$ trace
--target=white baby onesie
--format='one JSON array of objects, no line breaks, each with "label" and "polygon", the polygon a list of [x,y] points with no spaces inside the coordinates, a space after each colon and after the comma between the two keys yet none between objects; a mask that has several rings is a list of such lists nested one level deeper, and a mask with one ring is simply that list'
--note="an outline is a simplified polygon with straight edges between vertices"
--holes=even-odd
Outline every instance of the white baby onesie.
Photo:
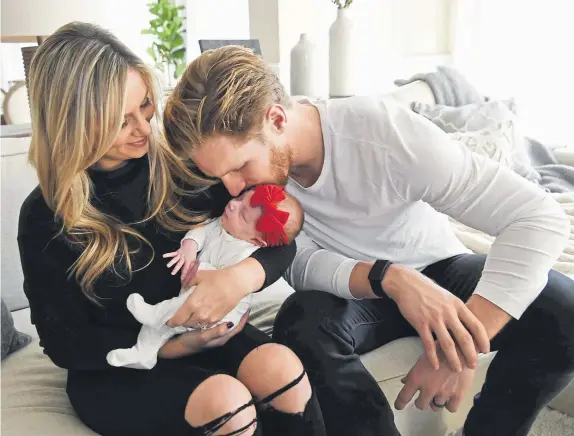
[{"label": "white baby onesie", "polygon": [[[192,287],[185,292],[174,298],[152,305],[146,303],[141,295],[136,293],[130,295],[127,300],[127,308],[142,325],[136,344],[132,348],[111,350],[107,356],[107,360],[110,365],[118,367],[127,367],[137,369],[152,369],[157,362],[157,352],[172,336],[195,329],[182,326],[171,328],[165,324],[177,311],[196,287]],[[190,239],[195,241],[198,246],[198,255],[197,259],[200,263],[199,270],[224,268],[238,263],[250,256],[259,247],[246,241],[237,239],[233,237],[222,228],[220,219],[216,219],[201,227],[189,231],[182,240]],[[237,327],[241,318],[251,306],[252,293],[241,300],[237,306],[217,324],[231,322]]]}]

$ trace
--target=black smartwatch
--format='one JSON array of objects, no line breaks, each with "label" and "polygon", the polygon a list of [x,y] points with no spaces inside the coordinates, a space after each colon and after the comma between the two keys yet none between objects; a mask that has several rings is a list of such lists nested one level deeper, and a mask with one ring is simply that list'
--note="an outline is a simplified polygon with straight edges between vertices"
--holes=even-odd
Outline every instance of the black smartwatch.
[{"label": "black smartwatch", "polygon": [[382,287],[382,281],[388,269],[392,264],[392,262],[388,260],[377,260],[372,267],[369,273],[368,278],[369,279],[371,288],[374,294],[380,298],[390,298],[384,291]]}]

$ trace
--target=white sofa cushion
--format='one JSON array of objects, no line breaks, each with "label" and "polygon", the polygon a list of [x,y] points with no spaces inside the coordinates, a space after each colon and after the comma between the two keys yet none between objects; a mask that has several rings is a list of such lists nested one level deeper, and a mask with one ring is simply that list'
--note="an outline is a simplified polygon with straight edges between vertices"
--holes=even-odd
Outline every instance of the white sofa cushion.
[{"label": "white sofa cushion", "polygon": [[1,395],[2,409],[1,432],[2,436],[24,436],[31,435],[54,436],[80,436],[97,434],[90,430],[79,420],[71,406],[66,393],[66,371],[56,367],[42,351],[37,340],[25,348],[10,355],[2,364],[2,378]]}]

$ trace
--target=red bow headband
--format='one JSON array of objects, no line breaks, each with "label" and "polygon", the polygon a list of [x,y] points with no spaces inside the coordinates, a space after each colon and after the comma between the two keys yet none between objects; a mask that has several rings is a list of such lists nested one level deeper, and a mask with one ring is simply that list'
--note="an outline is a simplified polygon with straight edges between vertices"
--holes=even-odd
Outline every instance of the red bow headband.
[{"label": "red bow headband", "polygon": [[256,223],[256,230],[264,234],[264,239],[268,246],[275,246],[287,244],[288,240],[284,230],[284,226],[288,220],[290,213],[277,209],[277,204],[286,198],[283,188],[276,185],[259,185],[254,189],[254,193],[251,198],[250,203],[252,207],[263,207],[263,213]]}]

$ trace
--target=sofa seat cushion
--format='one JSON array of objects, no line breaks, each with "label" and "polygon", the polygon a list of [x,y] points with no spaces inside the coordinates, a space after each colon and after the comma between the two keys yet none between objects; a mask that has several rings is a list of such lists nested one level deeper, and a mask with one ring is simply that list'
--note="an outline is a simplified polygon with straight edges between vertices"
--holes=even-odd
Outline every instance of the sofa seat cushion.
[{"label": "sofa seat cushion", "polygon": [[97,434],[87,428],[77,417],[68,399],[66,392],[66,371],[55,366],[47,356],[43,354],[37,340],[24,348],[10,355],[2,364],[1,396],[2,408],[1,435],[6,436],[38,435],[47,436],[80,436]]}]

